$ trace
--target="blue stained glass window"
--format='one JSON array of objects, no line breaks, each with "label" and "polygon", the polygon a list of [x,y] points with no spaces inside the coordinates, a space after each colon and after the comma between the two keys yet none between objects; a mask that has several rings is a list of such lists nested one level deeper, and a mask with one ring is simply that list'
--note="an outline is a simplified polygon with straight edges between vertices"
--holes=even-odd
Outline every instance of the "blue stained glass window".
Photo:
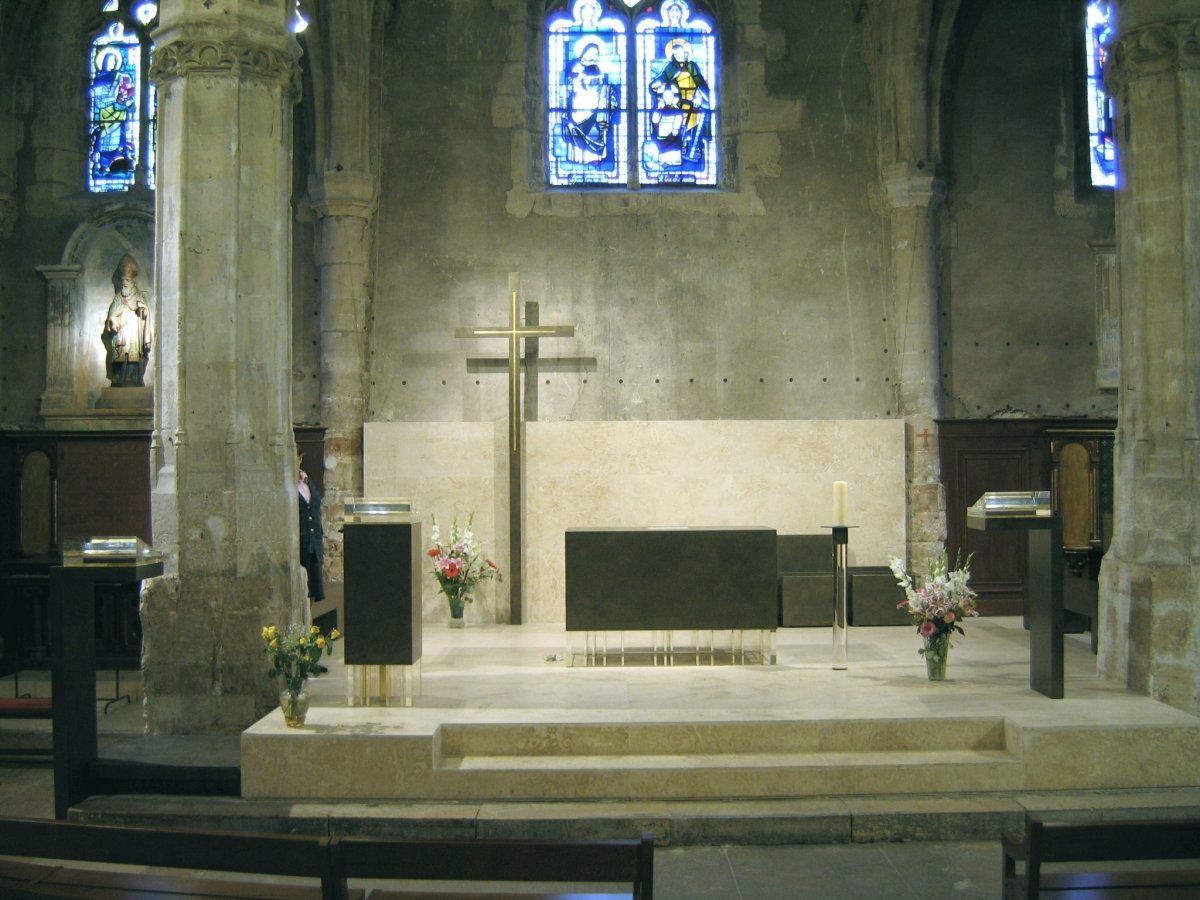
[{"label": "blue stained glass window", "polygon": [[713,139],[716,130],[717,100],[717,77],[716,42],[711,23],[706,17],[694,15],[684,0],[666,0],[659,11],[649,10],[637,22],[638,93],[641,101],[638,117],[640,180],[646,184],[689,184],[712,185],[716,183],[716,149]]},{"label": "blue stained glass window", "polygon": [[1086,88],[1088,116],[1090,179],[1094,186],[1112,187],[1116,185],[1117,177],[1116,147],[1114,137],[1114,104],[1103,86],[1103,71],[1108,59],[1111,42],[1115,35],[1112,4],[1103,0],[1093,0],[1087,4],[1085,40]]},{"label": "blue stained glass window", "polygon": [[568,11],[550,17],[548,24],[547,78],[548,90],[549,183],[556,185],[580,184],[625,185],[627,178],[626,138],[628,101],[626,91],[627,48],[624,19],[605,14],[598,0],[575,0]]},{"label": "blue stained glass window", "polygon": [[157,4],[143,0],[133,5],[132,18],[123,17],[121,0],[109,0],[102,7],[103,12],[116,14],[89,46],[88,147],[87,172],[89,190],[96,192],[126,191],[140,180],[153,190],[155,183],[156,96],[153,85],[145,83],[150,49],[149,42],[140,35],[138,23],[149,26],[157,14]]},{"label": "blue stained glass window", "polygon": [[712,20],[683,0],[665,0],[661,8],[652,0],[623,0],[623,7],[610,0],[568,0],[554,5],[546,20],[547,147],[548,183],[557,186],[671,186],[716,184],[718,163],[715,140],[717,122],[717,40]]}]

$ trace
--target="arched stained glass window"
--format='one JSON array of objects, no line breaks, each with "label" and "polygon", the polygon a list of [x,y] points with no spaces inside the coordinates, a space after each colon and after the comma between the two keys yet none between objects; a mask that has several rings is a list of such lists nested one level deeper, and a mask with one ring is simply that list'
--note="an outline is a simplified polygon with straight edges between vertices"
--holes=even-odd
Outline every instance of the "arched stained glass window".
[{"label": "arched stained glass window", "polygon": [[584,184],[625,185],[627,181],[627,131],[630,111],[626,87],[627,57],[626,20],[605,14],[598,0],[575,0],[570,10],[550,15],[547,32],[549,139],[549,180],[554,185]]},{"label": "arched stained glass window", "polygon": [[687,4],[679,0],[666,0],[659,15],[652,11],[642,14],[637,24],[638,70],[639,95],[644,101],[639,113],[641,179],[644,184],[664,184],[689,183],[711,185],[716,182],[716,149],[713,141],[716,113],[716,41],[710,22],[705,18],[691,15]]},{"label": "arched stained glass window", "polygon": [[87,178],[89,190],[93,192],[125,191],[139,182],[152,190],[155,185],[154,174],[157,115],[156,92],[147,77],[152,47],[145,31],[157,18],[157,4],[148,0],[107,0],[101,5],[105,23],[90,44],[89,59]]},{"label": "arched stained glass window", "polygon": [[1103,84],[1104,69],[1115,33],[1112,4],[1106,0],[1090,0],[1086,7],[1085,41],[1086,93],[1089,140],[1089,170],[1091,185],[1101,187],[1112,187],[1116,185],[1117,177],[1116,147],[1114,137],[1114,105]]},{"label": "arched stained glass window", "polygon": [[667,0],[660,6],[652,0],[571,0],[555,4],[546,20],[548,182],[557,186],[711,186],[717,184],[718,42],[713,19],[684,0]]}]

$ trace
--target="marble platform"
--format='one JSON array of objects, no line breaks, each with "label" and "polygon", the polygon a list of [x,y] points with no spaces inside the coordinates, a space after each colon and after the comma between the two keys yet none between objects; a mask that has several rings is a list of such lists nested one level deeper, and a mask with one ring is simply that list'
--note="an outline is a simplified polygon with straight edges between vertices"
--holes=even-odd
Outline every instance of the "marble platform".
[{"label": "marble platform", "polygon": [[310,683],[314,702],[304,729],[288,729],[277,709],[244,732],[241,739],[242,791],[244,799],[302,804],[348,802],[422,804],[831,802],[839,798],[908,796],[918,804],[942,797],[1003,798],[1022,794],[1200,788],[1200,720],[1099,678],[1086,634],[1066,636],[1066,698],[1054,701],[1029,689],[1028,637],[1018,618],[973,619],[951,653],[948,681],[930,683],[917,652],[919,640],[909,625],[850,629],[850,669],[832,671],[830,628],[780,629],[775,666],[619,665],[585,668],[568,667],[563,625],[496,626],[472,623],[462,630],[426,628],[421,693],[412,707],[347,707],[344,669],[335,657],[329,673]]}]

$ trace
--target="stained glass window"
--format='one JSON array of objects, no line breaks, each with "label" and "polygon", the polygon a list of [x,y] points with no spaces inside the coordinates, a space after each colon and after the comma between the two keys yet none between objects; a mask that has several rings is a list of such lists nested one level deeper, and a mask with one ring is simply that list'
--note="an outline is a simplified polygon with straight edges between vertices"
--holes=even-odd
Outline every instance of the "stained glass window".
[{"label": "stained glass window", "polygon": [[1112,4],[1106,0],[1092,0],[1087,3],[1085,35],[1086,94],[1088,119],[1090,180],[1093,186],[1112,187],[1116,185],[1117,175],[1116,150],[1114,136],[1114,105],[1103,84],[1104,69],[1115,33]]},{"label": "stained glass window", "polygon": [[96,192],[125,191],[141,180],[148,188],[154,189],[154,141],[156,137],[156,94],[146,77],[151,46],[143,31],[157,18],[157,4],[146,0],[130,3],[119,0],[107,0],[101,7],[107,18],[104,27],[91,43],[89,55],[88,142],[87,174],[89,190]]},{"label": "stained glass window", "polygon": [[547,25],[547,62],[549,94],[547,131],[550,147],[549,172],[551,184],[595,184],[624,185],[629,176],[625,147],[629,116],[629,102],[626,92],[625,72],[627,68],[625,20],[605,13],[598,0],[575,0],[570,10],[551,15]]},{"label": "stained glass window", "polygon": [[704,17],[694,16],[684,0],[666,0],[659,13],[651,10],[640,16],[637,23],[638,93],[643,102],[638,115],[640,178],[645,184],[716,184],[716,150],[713,140],[716,122],[716,40],[710,22]]},{"label": "stained glass window", "polygon": [[651,0],[572,0],[554,5],[546,19],[547,161],[549,184],[559,186],[598,186],[715,185],[717,176],[717,40],[712,20],[683,0],[667,0],[660,8]]}]

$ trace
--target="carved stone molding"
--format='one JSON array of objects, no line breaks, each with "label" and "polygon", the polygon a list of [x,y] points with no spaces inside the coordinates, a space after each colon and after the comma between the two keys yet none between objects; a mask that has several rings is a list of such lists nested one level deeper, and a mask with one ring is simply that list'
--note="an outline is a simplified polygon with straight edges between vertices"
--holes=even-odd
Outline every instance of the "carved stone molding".
[{"label": "carved stone molding", "polygon": [[1133,81],[1169,72],[1200,67],[1200,18],[1158,23],[1123,34],[1115,44],[1112,64],[1105,79],[1113,89]]},{"label": "carved stone molding", "polygon": [[882,174],[887,200],[893,209],[922,207],[933,209],[945,199],[946,187],[942,180],[922,171],[927,164],[923,163],[897,163],[884,166]]},{"label": "carved stone molding", "polygon": [[313,208],[319,217],[350,216],[370,220],[377,208],[377,189],[375,177],[366,174],[336,171],[327,169],[309,176],[308,188]]},{"label": "carved stone molding", "polygon": [[300,73],[295,54],[278,49],[237,41],[191,40],[178,40],[156,49],[154,62],[151,68],[151,78],[161,84],[170,80],[196,74],[227,74],[237,77],[286,84],[295,96],[299,96]]}]

